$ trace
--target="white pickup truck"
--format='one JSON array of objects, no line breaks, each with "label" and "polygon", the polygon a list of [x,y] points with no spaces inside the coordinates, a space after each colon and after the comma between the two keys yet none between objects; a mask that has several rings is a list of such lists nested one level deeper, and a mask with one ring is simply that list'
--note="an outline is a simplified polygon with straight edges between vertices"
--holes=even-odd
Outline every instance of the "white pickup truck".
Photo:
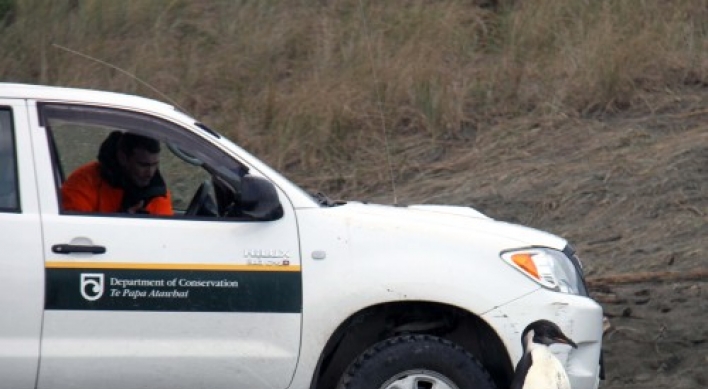
[{"label": "white pickup truck", "polygon": [[[596,389],[601,375],[602,309],[587,293],[578,256],[564,239],[541,231],[490,219],[472,208],[434,205],[390,206],[351,202],[334,202],[321,195],[310,195],[226,138],[167,104],[135,96],[88,90],[0,83],[0,274],[0,388],[136,388],[355,389],[432,388],[507,389],[522,351],[520,333],[528,323],[543,318],[556,322],[579,347],[553,350],[565,366],[574,389]],[[72,171],[95,159],[106,137],[115,132],[141,134],[161,142],[160,171],[171,194],[174,215],[77,212],[63,209],[61,188]]]}]

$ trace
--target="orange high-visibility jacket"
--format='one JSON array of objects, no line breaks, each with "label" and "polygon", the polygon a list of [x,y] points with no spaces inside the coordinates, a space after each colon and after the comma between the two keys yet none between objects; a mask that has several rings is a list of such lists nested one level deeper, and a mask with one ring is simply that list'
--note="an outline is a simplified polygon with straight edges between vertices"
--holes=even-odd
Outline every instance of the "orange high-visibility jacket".
[{"label": "orange high-visibility jacket", "polygon": [[[99,162],[95,161],[84,165],[75,170],[61,187],[63,211],[93,212],[106,213],[119,213],[124,193],[123,189],[110,185],[100,174]],[[166,195],[152,198],[143,208],[152,215],[173,215],[170,192],[166,190]]]}]

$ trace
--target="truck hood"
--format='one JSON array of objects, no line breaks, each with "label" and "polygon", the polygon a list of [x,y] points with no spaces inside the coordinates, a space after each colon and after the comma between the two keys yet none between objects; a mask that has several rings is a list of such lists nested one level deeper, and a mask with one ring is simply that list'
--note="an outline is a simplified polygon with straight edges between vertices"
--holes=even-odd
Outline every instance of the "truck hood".
[{"label": "truck hood", "polygon": [[481,212],[471,207],[440,205],[418,205],[396,206],[350,202],[340,207],[357,215],[364,216],[378,224],[405,226],[419,225],[427,230],[438,228],[450,228],[459,229],[482,235],[493,235],[513,241],[520,247],[527,246],[542,246],[562,250],[567,244],[566,240],[550,233],[528,227],[492,219]]},{"label": "truck hood", "polygon": [[433,212],[443,214],[463,216],[486,219],[490,219],[490,218],[477,210],[471,207],[452,206],[446,205],[425,205],[422,204],[418,205],[410,205],[406,207],[411,210],[420,211]]},{"label": "truck hood", "polygon": [[[500,254],[507,250],[531,247],[547,247],[561,251],[567,244],[564,239],[535,229],[495,220],[470,207],[431,205],[396,206],[350,202],[336,206],[300,209],[298,213],[303,261],[311,270],[303,272],[305,281],[320,288],[327,284],[328,291],[343,289],[342,284],[355,283],[357,292],[352,292],[351,304],[376,304],[383,300],[406,300],[439,301],[474,312],[483,313],[542,287],[500,259]],[[337,294],[337,305],[350,296],[345,292]],[[307,261],[316,256],[327,260]]]}]

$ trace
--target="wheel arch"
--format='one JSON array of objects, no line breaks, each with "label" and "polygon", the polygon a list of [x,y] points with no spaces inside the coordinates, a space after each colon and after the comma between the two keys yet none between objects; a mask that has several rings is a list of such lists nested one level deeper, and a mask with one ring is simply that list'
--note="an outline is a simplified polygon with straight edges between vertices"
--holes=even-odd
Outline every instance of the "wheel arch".
[{"label": "wheel arch", "polygon": [[462,347],[479,360],[498,388],[504,388],[510,385],[513,369],[510,357],[502,341],[490,325],[478,316],[456,306],[424,301],[406,301],[385,303],[364,308],[349,317],[336,329],[327,342],[319,358],[312,380],[311,389],[329,389],[334,387],[351,362],[367,349],[384,339],[404,334],[423,334],[432,335],[446,339]]}]

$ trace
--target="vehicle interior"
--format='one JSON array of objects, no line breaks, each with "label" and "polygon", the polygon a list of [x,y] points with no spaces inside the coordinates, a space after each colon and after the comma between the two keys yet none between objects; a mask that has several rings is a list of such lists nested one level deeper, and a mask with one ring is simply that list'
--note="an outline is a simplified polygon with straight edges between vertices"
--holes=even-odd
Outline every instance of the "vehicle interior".
[{"label": "vehicle interior", "polygon": [[40,105],[42,123],[45,127],[54,166],[54,174],[58,197],[62,185],[75,169],[96,159],[102,144],[108,140],[111,134],[131,132],[155,139],[161,143],[159,171],[166,183],[171,195],[175,217],[188,218],[248,221],[266,221],[280,218],[283,212],[275,186],[263,178],[250,174],[245,166],[215,147],[192,134],[187,130],[169,122],[137,113],[104,108],[54,104]]}]

